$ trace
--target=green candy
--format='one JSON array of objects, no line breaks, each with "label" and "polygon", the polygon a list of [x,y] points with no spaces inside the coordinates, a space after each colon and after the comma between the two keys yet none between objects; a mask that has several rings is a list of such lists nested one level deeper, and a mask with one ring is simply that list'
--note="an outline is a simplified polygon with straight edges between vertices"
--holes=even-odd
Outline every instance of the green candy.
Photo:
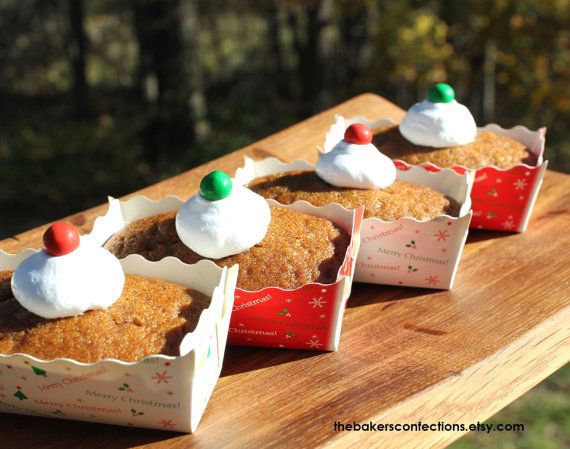
[{"label": "green candy", "polygon": [[215,201],[223,199],[229,196],[232,190],[232,182],[230,177],[224,172],[219,170],[215,170],[204,177],[200,184],[200,195],[205,199],[209,201]]},{"label": "green candy", "polygon": [[428,100],[434,103],[449,103],[455,99],[455,92],[451,86],[445,83],[438,83],[433,86],[429,91],[427,97]]}]

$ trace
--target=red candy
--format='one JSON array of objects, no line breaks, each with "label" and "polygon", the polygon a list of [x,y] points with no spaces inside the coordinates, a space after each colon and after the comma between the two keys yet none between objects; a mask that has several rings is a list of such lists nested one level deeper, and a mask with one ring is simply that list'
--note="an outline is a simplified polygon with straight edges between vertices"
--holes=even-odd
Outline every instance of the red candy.
[{"label": "red candy", "polygon": [[80,240],[78,231],[70,224],[63,222],[58,222],[51,225],[44,234],[43,239],[44,246],[47,253],[52,256],[61,256],[69,253],[78,248]]},{"label": "red candy", "polygon": [[373,138],[373,134],[369,127],[363,124],[357,123],[349,126],[346,130],[344,136],[344,140],[350,143],[357,144],[367,144],[371,143]]}]

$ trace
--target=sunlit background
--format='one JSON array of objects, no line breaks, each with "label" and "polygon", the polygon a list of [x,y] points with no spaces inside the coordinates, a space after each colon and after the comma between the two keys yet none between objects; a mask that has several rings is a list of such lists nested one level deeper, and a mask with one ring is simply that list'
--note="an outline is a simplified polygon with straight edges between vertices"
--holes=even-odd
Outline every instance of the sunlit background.
[{"label": "sunlit background", "polygon": [[[0,239],[105,201],[107,195],[119,196],[218,157],[360,93],[375,92],[406,108],[423,97],[430,83],[446,81],[455,87],[459,100],[470,108],[480,126],[493,121],[505,126],[548,127],[546,155],[553,169],[570,173],[570,2],[566,0],[367,1],[299,0],[280,1],[210,0],[0,0]],[[467,437],[456,444],[455,448],[570,448],[570,375],[567,368],[495,417],[496,422],[526,422],[529,429],[523,433]]]}]

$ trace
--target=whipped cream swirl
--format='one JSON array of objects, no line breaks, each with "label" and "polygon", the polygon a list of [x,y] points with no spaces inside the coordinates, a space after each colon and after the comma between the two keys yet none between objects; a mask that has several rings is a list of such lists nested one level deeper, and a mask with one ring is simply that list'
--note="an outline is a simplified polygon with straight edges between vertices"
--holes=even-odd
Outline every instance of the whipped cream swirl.
[{"label": "whipped cream swirl", "polygon": [[199,193],[188,200],[177,213],[176,220],[176,229],[179,237],[186,246],[203,257],[217,259],[240,253],[249,249],[263,240],[267,232],[271,217],[269,205],[263,197],[240,185],[234,185],[229,195],[221,199],[212,201],[206,199]]},{"label": "whipped cream swirl", "polygon": [[78,248],[62,256],[52,256],[43,250],[25,259],[16,269],[11,282],[12,291],[17,301],[27,310],[39,316],[49,319],[77,316],[89,310],[104,309],[112,305],[122,294],[125,278],[121,264],[109,251],[82,239]]},{"label": "whipped cream swirl", "polygon": [[392,160],[378,150],[372,143],[362,144],[351,143],[346,140],[342,140],[328,152],[321,155],[316,166],[316,172],[319,177],[330,184],[339,187],[366,189],[377,189],[389,187],[396,180],[396,168]]},{"label": "whipped cream swirl", "polygon": [[409,110],[399,125],[400,132],[407,140],[416,145],[433,147],[437,148],[459,146],[473,142],[476,138],[477,128],[473,117],[466,107],[455,100],[448,102],[433,102],[427,99],[419,103],[414,104]]}]

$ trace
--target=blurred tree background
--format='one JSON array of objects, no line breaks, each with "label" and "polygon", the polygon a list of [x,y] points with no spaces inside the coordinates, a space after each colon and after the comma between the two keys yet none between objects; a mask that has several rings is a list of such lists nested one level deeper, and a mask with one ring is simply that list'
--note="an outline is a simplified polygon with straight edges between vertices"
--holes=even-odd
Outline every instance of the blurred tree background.
[{"label": "blurred tree background", "polygon": [[[553,169],[570,172],[570,0],[263,0],[0,0],[0,239],[105,201],[107,193],[117,197],[222,155],[360,93],[373,91],[406,108],[424,97],[429,84],[445,80],[455,87],[460,101],[469,107],[480,125],[494,121],[508,128],[520,123],[532,129],[548,125],[547,156]],[[527,447],[570,447],[568,400],[552,413],[566,413],[558,423],[565,431],[561,445]],[[569,393],[567,381],[562,390]]]},{"label": "blurred tree background", "polygon": [[566,0],[438,0],[428,1],[406,0],[231,0],[223,2],[215,0],[0,0],[0,238],[105,201],[106,195],[119,196],[229,152],[364,91],[376,92],[406,108],[424,97],[429,84],[445,80],[455,86],[459,99],[470,108],[479,124],[495,121],[506,127],[522,124],[530,128],[548,125],[548,156],[554,169],[570,172],[570,2]]}]

